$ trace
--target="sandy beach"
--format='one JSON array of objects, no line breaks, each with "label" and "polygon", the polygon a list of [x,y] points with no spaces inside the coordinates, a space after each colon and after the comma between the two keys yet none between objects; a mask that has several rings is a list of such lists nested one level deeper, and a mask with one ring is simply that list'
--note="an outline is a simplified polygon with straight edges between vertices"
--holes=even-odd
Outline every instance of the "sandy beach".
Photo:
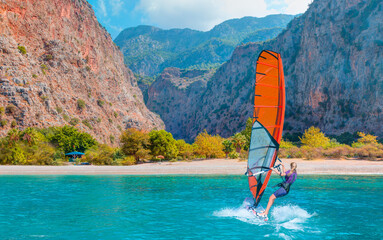
[{"label": "sandy beach", "polygon": [[[0,175],[156,175],[179,174],[216,174],[239,175],[244,174],[246,170],[246,161],[241,161],[229,159],[212,159],[208,160],[197,160],[189,162],[170,162],[148,163],[129,166],[79,166],[75,165],[59,166],[14,166],[12,165],[0,166]],[[383,174],[383,161],[351,160],[313,160],[291,159],[282,159],[287,169],[291,161],[297,162],[299,174],[327,174],[350,175],[361,175],[366,174],[370,175],[377,174]]]}]

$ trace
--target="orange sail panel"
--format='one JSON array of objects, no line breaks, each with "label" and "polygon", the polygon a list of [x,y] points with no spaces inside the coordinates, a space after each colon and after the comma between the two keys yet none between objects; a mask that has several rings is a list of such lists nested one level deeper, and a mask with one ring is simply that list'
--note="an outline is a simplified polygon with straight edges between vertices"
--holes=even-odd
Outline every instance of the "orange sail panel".
[{"label": "orange sail panel", "polygon": [[[253,118],[254,116],[253,124],[257,119],[263,126],[277,126],[271,129],[268,129],[273,138],[279,143],[282,137],[282,133],[285,109],[285,89],[283,69],[282,60],[280,54],[267,50],[263,50],[259,56],[257,61],[256,74],[255,93],[254,104],[255,108]],[[270,106],[270,108],[265,108],[265,106]]]},{"label": "orange sail panel", "polygon": [[282,60],[280,54],[267,50],[263,50],[260,54],[257,61],[255,88],[254,107],[253,124],[249,152],[248,165],[248,169],[247,173],[249,181],[249,187],[255,201],[255,205],[258,205],[270,178],[271,174],[270,168],[274,166],[277,157],[277,153],[282,136],[285,108],[285,87]]}]

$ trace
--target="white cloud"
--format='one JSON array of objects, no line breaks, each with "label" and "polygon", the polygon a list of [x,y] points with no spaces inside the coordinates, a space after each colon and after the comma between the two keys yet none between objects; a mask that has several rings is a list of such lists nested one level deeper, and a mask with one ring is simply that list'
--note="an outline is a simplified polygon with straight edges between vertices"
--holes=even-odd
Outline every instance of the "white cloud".
[{"label": "white cloud", "polygon": [[160,0],[139,0],[134,11],[139,11],[142,16],[141,23],[155,25],[164,28],[189,28],[201,30],[208,30],[220,23],[228,19],[237,18],[248,16],[263,17],[270,14],[280,13],[293,14],[304,13],[307,9],[308,5],[313,0]]},{"label": "white cloud", "polygon": [[107,17],[108,13],[107,15],[107,12],[104,0],[98,0],[98,6],[102,15],[105,17]]},{"label": "white cloud", "polygon": [[160,27],[165,28],[185,28],[185,27],[202,30],[208,30],[225,20],[235,18],[240,18],[246,16],[253,16],[262,17],[273,13],[277,13],[277,11],[273,9],[268,9],[265,0],[181,0],[140,0],[135,10],[142,12],[144,16],[142,22],[148,24],[155,24]]},{"label": "white cloud", "polygon": [[283,13],[289,14],[293,14],[304,13],[307,9],[309,4],[313,2],[313,0],[286,0],[284,1],[287,6],[284,10]]},{"label": "white cloud", "polygon": [[121,10],[123,10],[123,8],[124,2],[121,0],[110,0],[109,2],[111,6],[112,10],[112,14],[115,15],[115,16],[120,14]]}]

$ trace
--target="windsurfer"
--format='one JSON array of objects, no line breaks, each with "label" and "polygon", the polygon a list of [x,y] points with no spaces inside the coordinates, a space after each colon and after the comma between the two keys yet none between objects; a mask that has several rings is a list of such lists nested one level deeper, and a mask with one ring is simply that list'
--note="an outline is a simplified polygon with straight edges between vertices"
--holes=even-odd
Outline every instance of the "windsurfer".
[{"label": "windsurfer", "polygon": [[265,211],[264,212],[259,214],[261,216],[267,216],[271,207],[273,204],[275,199],[278,198],[282,197],[288,194],[290,187],[294,182],[297,178],[297,173],[296,168],[297,170],[297,164],[293,161],[290,165],[291,169],[285,172],[285,168],[283,164],[281,164],[282,168],[282,172],[280,172],[276,169],[274,168],[270,168],[274,171],[279,175],[281,176],[285,176],[285,180],[277,185],[277,186],[281,187],[271,195]]}]

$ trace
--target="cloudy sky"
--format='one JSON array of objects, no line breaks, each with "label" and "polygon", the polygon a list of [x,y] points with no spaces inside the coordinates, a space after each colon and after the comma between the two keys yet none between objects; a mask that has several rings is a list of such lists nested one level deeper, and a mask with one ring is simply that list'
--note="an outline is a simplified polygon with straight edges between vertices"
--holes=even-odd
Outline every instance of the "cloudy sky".
[{"label": "cloudy sky", "polygon": [[216,25],[226,20],[234,18],[240,18],[246,16],[263,17],[270,14],[282,13],[289,14],[296,14],[305,12],[312,0],[88,0],[92,6],[98,19],[101,23],[111,34],[114,39],[124,28],[140,25],[153,25],[164,29],[177,28],[188,28],[205,31],[209,30]]}]

